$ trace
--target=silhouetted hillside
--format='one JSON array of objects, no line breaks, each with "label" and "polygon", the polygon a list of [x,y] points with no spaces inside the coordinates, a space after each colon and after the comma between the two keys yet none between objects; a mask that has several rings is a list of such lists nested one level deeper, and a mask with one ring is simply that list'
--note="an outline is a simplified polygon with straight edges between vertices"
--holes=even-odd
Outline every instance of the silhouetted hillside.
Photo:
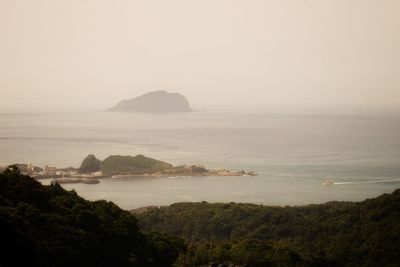
[{"label": "silhouetted hillside", "polygon": [[80,197],[73,191],[66,191],[58,185],[44,186],[30,177],[21,175],[17,167],[13,166],[0,173],[0,232],[2,247],[0,251],[0,266],[171,266],[184,246],[183,242],[179,239],[156,233],[144,234],[140,231],[137,225],[137,219],[130,213],[121,209],[111,202],[101,200],[93,202],[87,201]]},{"label": "silhouetted hillside", "polygon": [[132,99],[124,100],[120,102],[109,111],[128,112],[155,113],[183,112],[187,112],[192,111],[190,107],[187,99],[182,95],[178,93],[169,93],[165,91],[153,91],[155,92],[150,92]]},{"label": "silhouetted hillside", "polygon": [[[400,260],[400,189],[390,194],[385,194],[376,198],[357,203],[345,202],[330,202],[325,204],[294,207],[279,207],[231,203],[227,204],[191,203],[177,203],[168,207],[154,208],[144,213],[138,214],[141,227],[146,230],[158,231],[180,237],[193,244],[191,260],[197,264],[214,261],[219,262],[231,262],[253,266],[252,259],[261,257],[257,249],[259,245],[264,246],[266,242],[272,244],[272,248],[285,247],[296,253],[285,253],[298,261],[296,266],[370,266],[399,266]],[[270,257],[260,266],[269,266]]]},{"label": "silhouetted hillside", "polygon": [[151,208],[137,215],[139,220],[129,212],[122,210],[113,203],[102,200],[92,202],[84,200],[73,191],[66,191],[58,185],[44,186],[28,176],[21,175],[17,166],[11,166],[0,174],[0,233],[2,244],[0,252],[0,266],[187,266],[235,266],[250,267],[273,266],[397,266],[400,261],[400,190],[358,203],[346,202],[330,202],[325,204],[294,207],[276,207],[247,204],[178,203],[167,207]]},{"label": "silhouetted hillside", "polygon": [[100,169],[101,161],[94,156],[96,155],[90,154],[82,161],[79,171],[82,173],[90,173],[100,171]]}]

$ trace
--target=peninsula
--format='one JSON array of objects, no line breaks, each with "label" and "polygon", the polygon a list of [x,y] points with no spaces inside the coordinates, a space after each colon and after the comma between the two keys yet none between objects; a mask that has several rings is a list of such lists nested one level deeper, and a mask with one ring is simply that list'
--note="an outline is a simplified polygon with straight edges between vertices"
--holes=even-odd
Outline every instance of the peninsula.
[{"label": "peninsula", "polygon": [[68,168],[59,168],[48,166],[40,168],[31,164],[17,164],[22,173],[29,175],[37,179],[41,179],[52,178],[51,183],[75,183],[96,184],[100,182],[99,179],[110,178],[133,177],[163,177],[206,176],[254,176],[258,174],[252,171],[248,172],[243,170],[235,171],[224,169],[209,169],[202,165],[180,165],[174,166],[169,163],[151,158],[142,155],[130,156],[112,155],[102,160],[97,159],[95,155],[89,154],[82,162],[79,168],[70,167]]},{"label": "peninsula", "polygon": [[166,113],[189,112],[193,110],[190,108],[188,100],[182,95],[178,93],[171,93],[164,91],[153,91],[155,92],[150,92],[132,99],[127,100],[123,100],[108,111],[125,112],[148,113]]}]

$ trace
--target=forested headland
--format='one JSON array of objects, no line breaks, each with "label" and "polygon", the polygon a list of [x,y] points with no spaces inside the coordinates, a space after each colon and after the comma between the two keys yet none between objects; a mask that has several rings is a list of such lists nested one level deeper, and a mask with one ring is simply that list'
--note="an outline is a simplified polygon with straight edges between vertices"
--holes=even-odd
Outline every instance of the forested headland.
[{"label": "forested headland", "polygon": [[127,211],[121,209],[111,202],[103,200],[91,202],[82,198],[74,191],[66,191],[59,184],[44,186],[31,177],[22,175],[16,166],[10,166],[0,176],[0,233],[2,245],[0,252],[0,266],[124,266],[172,266],[178,256],[185,248],[184,242],[180,239],[157,233],[144,233],[139,229],[136,217]]},{"label": "forested headland", "polygon": [[0,174],[0,233],[2,244],[0,252],[0,266],[177,266],[237,266],[249,267],[266,266],[400,266],[400,190],[360,202],[331,202],[323,204],[292,207],[282,207],[235,203],[179,203],[166,207],[148,209],[137,214],[123,210],[111,202],[100,200],[91,202],[82,198],[74,191],[67,191],[57,184],[45,186],[28,176],[22,175],[16,166],[10,166]]},{"label": "forested headland", "polygon": [[221,203],[178,203],[167,207],[155,208],[150,209],[146,212],[138,214],[140,225],[145,231],[156,231],[183,238],[189,245],[189,251],[186,255],[186,261],[195,266],[213,262],[249,266],[400,266],[400,189],[390,194],[385,194],[373,199],[368,199],[361,202],[330,202],[323,204],[292,207],[266,206],[251,204]]}]

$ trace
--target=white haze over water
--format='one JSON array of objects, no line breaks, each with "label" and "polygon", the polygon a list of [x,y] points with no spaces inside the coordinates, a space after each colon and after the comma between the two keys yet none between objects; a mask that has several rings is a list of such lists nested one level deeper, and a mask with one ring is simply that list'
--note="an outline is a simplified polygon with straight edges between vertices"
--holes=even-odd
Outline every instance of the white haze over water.
[{"label": "white haze over water", "polygon": [[[18,162],[61,167],[77,166],[89,152],[102,159],[112,154],[131,155],[141,154],[176,164],[203,164],[211,168],[243,169],[260,173],[255,177],[194,177],[163,179],[107,179],[96,185],[63,185],[90,199],[102,198],[114,201],[125,208],[167,204],[179,201],[222,201],[249,202],[279,205],[317,203],[333,200],[359,200],[390,192],[400,186],[400,20],[400,1],[396,0],[172,0],[120,1],[98,0],[73,1],[47,0],[1,0],[0,5],[0,166]],[[157,89],[184,94],[196,112],[184,114],[125,114],[103,112],[123,99],[129,99]],[[321,186],[325,179],[333,180],[334,186]]]},{"label": "white haze over water", "polygon": [[[82,196],[92,200],[100,198],[110,200],[127,209],[150,205],[164,205],[180,201],[247,202],[275,205],[319,203],[334,200],[358,201],[384,193],[389,193],[400,186],[400,114],[367,113],[361,114],[286,114],[255,112],[225,112],[210,111],[178,114],[134,114],[103,112],[0,113],[0,165],[15,163],[32,163],[39,166],[50,165],[59,167],[78,166],[87,154],[92,153],[101,159],[113,154],[128,155],[141,154],[175,164],[203,164],[210,168],[222,168],[255,171],[260,175],[253,177],[199,177],[106,179],[95,185],[75,184],[62,186],[68,189],[74,188]],[[334,186],[322,186],[322,182],[328,179],[334,182]]]}]

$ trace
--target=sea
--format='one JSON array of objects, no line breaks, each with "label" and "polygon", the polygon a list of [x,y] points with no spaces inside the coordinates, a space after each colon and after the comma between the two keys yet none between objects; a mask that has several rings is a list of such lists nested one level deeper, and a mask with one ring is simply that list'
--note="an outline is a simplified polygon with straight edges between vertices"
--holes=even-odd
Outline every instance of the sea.
[{"label": "sea", "polygon": [[[400,113],[285,113],[222,111],[218,110],[171,114],[153,114],[119,113],[101,111],[69,112],[0,112],[0,166],[16,163],[31,163],[38,166],[78,167],[85,156],[95,154],[97,158],[103,159],[110,155],[135,155],[140,154],[174,164],[202,164],[209,168],[252,171],[258,172],[258,176],[228,177],[133,177],[102,179],[99,184],[63,184],[64,189],[72,190],[89,200],[105,199],[114,202],[125,210],[148,206],[161,206],[179,202],[240,202],[282,206],[315,204],[331,201],[360,201],[393,191],[400,187]],[[323,185],[325,181],[331,181],[334,185]],[[45,185],[50,180],[41,180]]]}]

